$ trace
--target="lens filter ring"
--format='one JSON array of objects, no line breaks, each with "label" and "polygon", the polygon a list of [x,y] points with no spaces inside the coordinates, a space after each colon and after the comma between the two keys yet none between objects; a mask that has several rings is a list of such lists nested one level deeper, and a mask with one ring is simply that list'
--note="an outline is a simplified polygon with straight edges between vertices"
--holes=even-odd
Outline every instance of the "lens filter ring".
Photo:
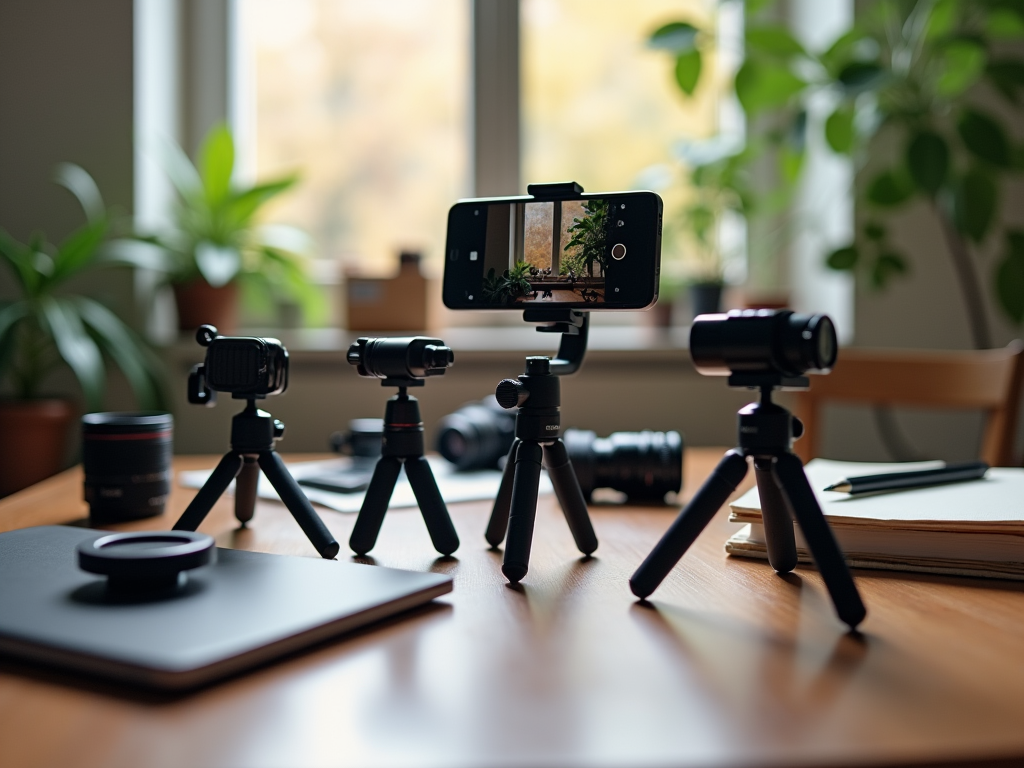
[{"label": "lens filter ring", "polygon": [[111,534],[80,543],[77,548],[78,564],[83,571],[108,576],[110,587],[143,591],[178,586],[180,573],[212,563],[215,558],[215,544],[213,538],[205,534],[187,531],[142,531]]}]

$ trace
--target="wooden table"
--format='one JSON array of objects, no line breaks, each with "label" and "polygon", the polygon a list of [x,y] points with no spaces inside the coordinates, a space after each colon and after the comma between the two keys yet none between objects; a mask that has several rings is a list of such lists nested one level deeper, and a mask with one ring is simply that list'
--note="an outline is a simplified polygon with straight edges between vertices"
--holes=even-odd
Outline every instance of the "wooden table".
[{"label": "wooden table", "polygon": [[[451,510],[463,543],[455,561],[437,561],[417,510],[392,510],[372,555],[379,565],[448,572],[456,579],[454,593],[429,608],[220,684],[181,696],[150,695],[4,664],[0,668],[0,766],[403,766],[764,765],[1023,764],[1024,751],[1024,586],[1003,582],[860,571],[856,575],[869,612],[860,638],[844,634],[815,570],[801,569],[786,578],[774,575],[765,563],[726,558],[722,545],[732,527],[721,513],[646,607],[635,602],[626,580],[675,516],[675,509],[592,507],[592,516],[601,543],[594,559],[581,560],[552,497],[542,497],[530,572],[521,589],[508,588],[499,570],[501,554],[487,549],[483,539],[488,503],[456,504]],[[223,545],[315,557],[315,553],[281,505],[261,502],[250,530],[235,532],[230,502],[222,500],[203,526]],[[0,529],[74,520],[84,515],[79,470],[72,470],[0,503]],[[686,488],[692,492],[720,454],[706,449],[686,453]],[[167,516],[129,527],[169,527],[193,493],[176,487]],[[355,517],[323,510],[325,522],[344,543]],[[212,465],[211,459],[180,458],[178,469]]]}]

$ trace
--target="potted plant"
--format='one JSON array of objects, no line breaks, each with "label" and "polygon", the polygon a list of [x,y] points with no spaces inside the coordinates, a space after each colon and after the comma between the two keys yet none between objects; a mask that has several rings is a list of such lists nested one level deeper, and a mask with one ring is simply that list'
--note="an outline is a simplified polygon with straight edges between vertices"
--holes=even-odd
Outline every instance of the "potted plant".
[{"label": "potted plant", "polygon": [[323,309],[323,299],[306,277],[305,260],[300,254],[308,238],[293,227],[259,225],[258,218],[266,204],[298,183],[296,175],[248,186],[234,181],[235,149],[232,135],[224,124],[213,127],[202,143],[198,169],[176,144],[167,147],[165,166],[178,196],[171,226],[162,232],[136,232],[135,239],[156,247],[156,261],[144,255],[135,262],[163,271],[174,290],[181,330],[189,330],[208,322],[229,333],[236,327],[239,289],[245,304],[258,312],[285,300],[297,304],[308,316],[316,316]]},{"label": "potted plant", "polygon": [[530,274],[530,266],[528,262],[519,261],[512,267],[504,271],[501,275],[497,275],[495,269],[491,268],[485,278],[482,291],[485,299],[491,303],[500,303],[513,304],[521,296],[529,297],[534,293],[529,280]]},{"label": "potted plant", "polygon": [[102,266],[117,263],[103,251],[112,222],[92,177],[79,166],[64,164],[57,168],[55,180],[75,195],[86,214],[87,222],[55,246],[39,234],[24,244],[0,229],[0,259],[12,274],[19,298],[0,304],[0,379],[12,394],[0,406],[0,495],[5,495],[43,479],[61,469],[69,426],[76,412],[72,402],[44,395],[50,373],[63,366],[69,367],[79,383],[87,410],[101,410],[104,390],[105,358],[109,358],[122,370],[143,410],[161,406],[159,362],[145,344],[109,309],[94,299],[75,293],[69,281]]}]

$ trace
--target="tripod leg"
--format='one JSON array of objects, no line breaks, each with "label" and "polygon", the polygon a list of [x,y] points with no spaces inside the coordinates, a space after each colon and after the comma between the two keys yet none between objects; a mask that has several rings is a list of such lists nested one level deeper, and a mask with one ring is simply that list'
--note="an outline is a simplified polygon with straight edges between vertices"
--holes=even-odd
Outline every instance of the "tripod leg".
[{"label": "tripod leg", "polygon": [[534,527],[543,449],[535,442],[520,442],[516,456],[513,487],[506,544],[502,570],[511,583],[515,584],[522,580],[528,570]]},{"label": "tripod leg", "polygon": [[349,541],[350,548],[358,555],[364,555],[372,549],[375,543],[396,483],[401,470],[401,460],[395,457],[381,457],[377,463]]},{"label": "tripod leg", "polygon": [[195,531],[238,473],[243,461],[241,455],[233,452],[229,452],[223,456],[215,469],[175,524],[173,530]]},{"label": "tripod leg", "polygon": [[428,462],[423,456],[406,459],[404,466],[415,495],[435,549],[443,555],[450,555],[458,549],[460,542]]},{"label": "tripod leg", "polygon": [[734,491],[746,474],[747,468],[746,460],[738,451],[730,450],[725,455],[708,478],[630,579],[630,588],[636,597],[645,598],[655,590]]},{"label": "tripod leg", "polygon": [[598,541],[589,516],[588,509],[563,441],[560,439],[543,447],[544,459],[556,494],[578,549],[585,555],[591,555],[598,547]]},{"label": "tripod leg", "polygon": [[506,533],[511,503],[516,456],[521,441],[516,437],[509,451],[503,472],[499,488],[485,534],[486,541],[493,547],[499,546],[504,538]]},{"label": "tripod leg", "polygon": [[250,455],[244,455],[242,468],[236,479],[235,496],[235,517],[244,525],[253,518],[257,499],[257,490],[260,470],[257,461],[257,457]]},{"label": "tripod leg", "polygon": [[754,458],[754,467],[761,507],[768,557],[771,566],[779,573],[788,573],[798,564],[793,521],[787,498],[781,493],[773,472],[773,459],[769,457]]},{"label": "tripod leg", "polygon": [[837,543],[808,482],[799,458],[793,454],[785,454],[777,458],[775,470],[782,493],[788,497],[793,511],[832,599],[839,618],[853,629],[865,618],[866,611],[843,554]]},{"label": "tripod leg", "polygon": [[259,465],[298,524],[323,559],[333,559],[341,548],[312,506],[286,467],[283,461],[277,453],[271,450],[259,453]]}]

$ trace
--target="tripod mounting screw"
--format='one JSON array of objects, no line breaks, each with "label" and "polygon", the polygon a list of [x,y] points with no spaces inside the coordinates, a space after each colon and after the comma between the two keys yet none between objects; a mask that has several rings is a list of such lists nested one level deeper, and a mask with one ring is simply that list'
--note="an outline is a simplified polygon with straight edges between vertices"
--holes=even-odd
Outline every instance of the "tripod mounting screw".
[{"label": "tripod mounting screw", "polygon": [[496,386],[495,395],[496,400],[501,407],[505,409],[510,409],[521,405],[525,402],[529,395],[521,381],[510,379],[504,379]]}]

